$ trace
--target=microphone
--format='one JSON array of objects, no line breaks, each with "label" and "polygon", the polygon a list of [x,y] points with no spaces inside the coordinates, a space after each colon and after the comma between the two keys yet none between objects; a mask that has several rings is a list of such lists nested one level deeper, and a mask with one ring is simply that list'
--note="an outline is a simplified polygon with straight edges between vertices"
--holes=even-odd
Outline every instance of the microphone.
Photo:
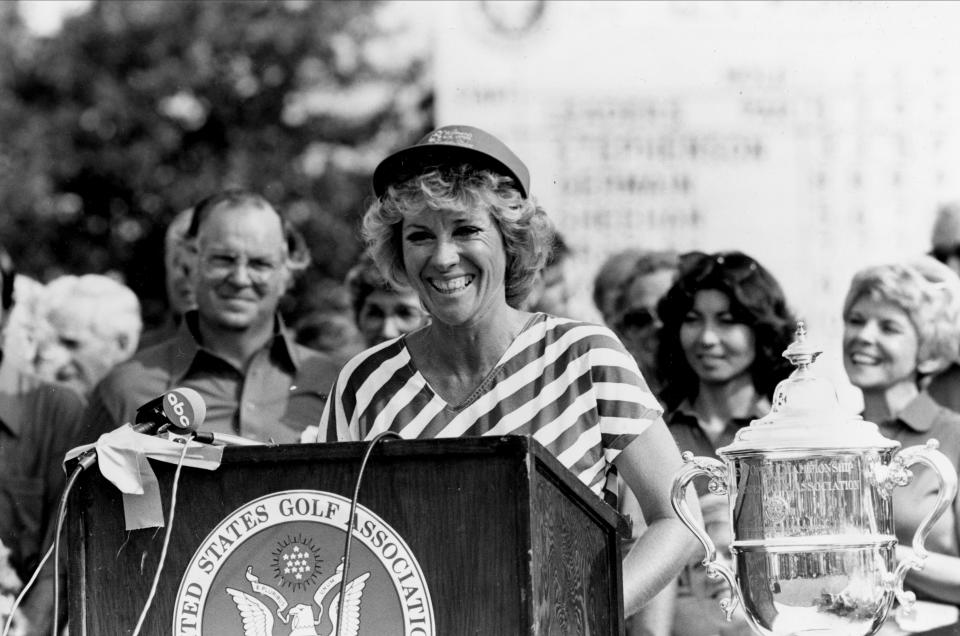
[{"label": "microphone", "polygon": [[[197,391],[186,387],[180,387],[171,390],[139,407],[136,412],[135,423],[130,426],[137,433],[152,435],[169,431],[174,435],[191,436],[195,435],[196,430],[204,421],[206,414],[206,404]],[[78,456],[78,465],[84,470],[97,463],[97,454],[95,449],[91,449]]]},{"label": "microphone", "polygon": [[267,445],[263,442],[241,436],[224,433],[201,431],[197,431],[193,434],[192,439],[197,442],[209,444],[240,446],[260,446]]},{"label": "microphone", "polygon": [[138,432],[149,434],[168,432],[174,435],[187,436],[200,443],[229,445],[264,445],[261,442],[231,434],[199,431],[199,427],[204,421],[206,413],[206,404],[197,391],[186,387],[173,389],[138,408],[133,429]]},{"label": "microphone", "polygon": [[171,390],[141,406],[137,410],[135,422],[132,426],[136,432],[147,434],[154,434],[158,432],[164,432],[169,429],[173,434],[187,434],[191,431],[196,431],[203,422],[206,414],[206,404],[198,392],[193,389],[185,387],[180,387]]}]

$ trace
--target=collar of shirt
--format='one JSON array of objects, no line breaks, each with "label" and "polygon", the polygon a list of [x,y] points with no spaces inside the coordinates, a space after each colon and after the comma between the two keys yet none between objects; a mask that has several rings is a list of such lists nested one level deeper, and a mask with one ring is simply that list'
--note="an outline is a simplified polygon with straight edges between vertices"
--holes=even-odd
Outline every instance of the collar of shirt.
[{"label": "collar of shirt", "polygon": [[942,408],[927,393],[921,392],[917,397],[910,401],[907,405],[896,417],[884,422],[877,422],[878,426],[888,425],[895,421],[901,422],[917,433],[925,433],[931,430],[935,424],[938,413]]},{"label": "collar of shirt", "polygon": [[[768,414],[771,409],[771,404],[765,396],[760,396],[751,406],[746,417],[732,418],[728,423],[720,439],[733,436],[739,429],[749,425],[753,420],[761,418]],[[699,429],[699,417],[688,399],[684,399],[677,407],[669,418],[669,425],[685,425],[694,426]]]},{"label": "collar of shirt", "polygon": [[[768,399],[763,396],[758,396],[758,399],[752,404],[745,417],[737,418],[732,418],[732,421],[745,421],[748,423],[753,420],[763,417],[768,414],[772,407]],[[676,412],[693,418],[698,419],[696,412],[688,399],[684,399],[677,407]]]},{"label": "collar of shirt", "polygon": [[[177,353],[173,358],[171,369],[171,376],[175,384],[182,382],[198,355],[201,351],[210,356],[223,360],[216,353],[205,347],[199,342],[198,315],[196,310],[190,310],[185,315],[174,338],[174,349]],[[299,353],[293,342],[293,338],[279,314],[275,316],[273,339],[269,345],[271,357],[279,364],[286,366],[295,371],[299,368],[301,362]]]}]

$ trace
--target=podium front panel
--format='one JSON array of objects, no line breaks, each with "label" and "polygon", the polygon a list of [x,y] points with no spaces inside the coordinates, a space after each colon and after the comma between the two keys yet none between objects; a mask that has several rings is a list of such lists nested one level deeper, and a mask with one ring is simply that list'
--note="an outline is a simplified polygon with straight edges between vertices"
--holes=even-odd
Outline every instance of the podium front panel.
[{"label": "podium front panel", "polygon": [[[363,478],[358,502],[400,535],[419,565],[432,607],[433,631],[402,623],[389,627],[376,623],[372,580],[368,582],[357,634],[417,634],[464,635],[623,634],[619,552],[617,548],[618,516],[528,437],[506,437],[382,442],[374,451]],[[191,635],[189,620],[175,628],[172,616],[185,614],[182,585],[189,567],[215,562],[221,550],[231,550],[244,528],[240,523],[210,544],[210,535],[231,514],[256,500],[288,491],[319,491],[350,503],[366,443],[326,444],[227,448],[217,471],[183,468],[170,543],[158,589],[141,633]],[[165,529],[125,531],[121,493],[94,469],[81,477],[71,499],[68,518],[70,632],[78,635],[131,634],[156,571]],[[328,616],[337,587],[334,571],[342,556],[342,538],[325,544],[303,533],[256,531],[257,513],[243,518],[261,546],[259,557],[249,556],[248,580],[232,586],[272,610],[273,634],[288,634],[302,617],[317,617],[315,633],[325,636],[333,630]],[[269,565],[292,555],[300,542],[311,558],[301,583]],[[165,519],[168,515],[174,466],[150,460],[160,483]],[[306,603],[283,605],[295,595],[312,594],[324,581],[331,587],[326,608]],[[230,625],[204,621],[202,634],[244,634],[238,609]],[[363,569],[365,546],[354,539],[348,582]],[[415,590],[397,585],[398,601],[419,612]],[[218,586],[216,603],[232,608],[225,591]],[[205,563],[198,551],[208,545]]]}]

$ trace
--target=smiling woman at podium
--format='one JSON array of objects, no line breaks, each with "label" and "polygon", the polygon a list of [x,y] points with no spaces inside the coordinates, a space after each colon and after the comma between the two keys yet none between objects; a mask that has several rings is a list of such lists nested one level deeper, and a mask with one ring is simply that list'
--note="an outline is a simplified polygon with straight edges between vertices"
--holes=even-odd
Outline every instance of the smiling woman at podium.
[{"label": "smiling woman at podium", "polygon": [[500,141],[484,131],[468,126],[445,126],[381,161],[374,174],[374,189],[378,198],[364,214],[363,231],[369,250],[383,274],[393,284],[414,290],[433,319],[429,325],[361,352],[342,368],[319,424],[329,441],[367,440],[388,429],[407,439],[494,435],[531,435],[600,497],[617,471],[637,495],[649,527],[624,561],[625,614],[631,615],[677,574],[693,553],[695,540],[676,517],[669,502],[672,478],[683,462],[661,418],[661,407],[648,389],[634,360],[608,328],[518,309],[548,255],[553,235],[552,223],[529,195],[529,174],[523,163]]}]

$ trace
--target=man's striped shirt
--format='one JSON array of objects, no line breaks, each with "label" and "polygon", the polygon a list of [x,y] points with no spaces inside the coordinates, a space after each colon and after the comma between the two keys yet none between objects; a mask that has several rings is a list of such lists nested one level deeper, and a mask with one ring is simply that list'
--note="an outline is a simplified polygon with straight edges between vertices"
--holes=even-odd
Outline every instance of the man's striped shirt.
[{"label": "man's striped shirt", "polygon": [[470,436],[531,435],[600,496],[608,470],[619,453],[663,413],[643,379],[635,361],[611,331],[601,326],[540,314],[534,315],[475,392],[460,405],[451,405],[434,392],[413,363],[403,337],[386,342],[356,355],[342,369],[319,422],[329,440],[354,441],[367,439],[391,429],[407,439]]}]

